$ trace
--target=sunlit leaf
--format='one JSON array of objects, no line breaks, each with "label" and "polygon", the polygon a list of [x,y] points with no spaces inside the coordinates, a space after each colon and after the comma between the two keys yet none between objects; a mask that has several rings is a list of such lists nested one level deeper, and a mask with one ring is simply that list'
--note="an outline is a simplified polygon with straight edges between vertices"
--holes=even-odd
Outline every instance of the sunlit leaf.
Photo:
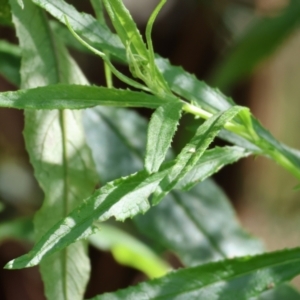
[{"label": "sunlit leaf", "polygon": [[217,147],[213,149],[206,151],[201,158],[193,168],[176,184],[175,188],[187,191],[194,186],[199,182],[201,182],[214,173],[218,172],[222,167],[231,163],[235,162],[244,157],[250,155],[250,152],[245,151],[243,148],[234,146],[230,147],[223,147],[221,148]]},{"label": "sunlit leaf", "polygon": [[[196,77],[186,72],[181,68],[172,66],[165,60],[161,59],[156,59],[157,63],[160,70],[163,74],[172,90],[182,97],[196,103],[202,107],[213,113],[227,109],[235,104],[232,99],[222,94],[219,90],[211,88],[203,82],[197,80]],[[245,147],[249,150],[257,154],[264,155],[273,159],[284,167],[300,180],[300,156],[297,151],[286,146],[278,141],[252,116],[251,121],[253,125],[253,130],[258,137],[252,141],[249,141],[235,134],[223,132],[220,136],[240,146]]]},{"label": "sunlit leaf", "polygon": [[121,42],[117,35],[112,34],[108,27],[105,25],[100,23],[90,15],[84,13],[80,13],[71,5],[62,0],[33,0],[34,3],[40,6],[47,11],[57,19],[65,25],[65,20],[64,16],[66,16],[71,26],[77,33],[85,38],[97,48],[107,51],[113,55],[117,57],[123,61],[126,61],[126,55],[124,47]]},{"label": "sunlit leaf", "polygon": [[284,299],[293,300],[298,300],[300,299],[300,295],[298,291],[293,287],[287,284],[282,284],[278,286],[278,287],[270,289],[267,291],[257,296],[252,297],[248,300],[280,300]]},{"label": "sunlit leaf", "polygon": [[[137,214],[144,213],[150,208],[149,197],[157,188],[160,182],[173,168],[178,161],[171,161],[163,164],[159,172],[149,175],[147,171],[143,170],[130,176],[116,180],[107,184],[97,191],[69,214],[67,218],[57,223],[46,233],[40,239],[29,253],[12,261],[7,264],[6,268],[21,268],[33,266],[37,264],[44,258],[64,248],[74,242],[85,238],[91,234],[97,229],[94,225],[96,221],[104,221],[112,217],[122,221]],[[206,170],[210,175],[213,173],[211,169]],[[202,176],[206,179],[205,174]]]},{"label": "sunlit leaf", "polygon": [[7,264],[6,268],[19,268],[30,267],[38,264],[44,258],[64,248],[75,241],[85,238],[94,232],[96,228],[94,224],[95,221],[104,221],[111,217],[115,217],[118,220],[124,220],[129,217],[132,217],[138,213],[142,213],[148,210],[150,206],[148,198],[155,189],[160,181],[165,175],[169,168],[149,176],[146,171],[141,171],[128,177],[116,180],[107,184],[103,187],[95,192],[92,196],[87,199],[63,220],[57,223],[45,234],[44,234],[29,253],[12,261]]},{"label": "sunlit leaf", "polygon": [[[26,145],[37,179],[45,194],[45,199],[42,207],[36,215],[34,222],[36,237],[38,239],[59,220],[65,217],[81,200],[92,192],[96,180],[93,170],[93,166],[89,150],[85,144],[84,138],[81,126],[81,117],[80,112],[74,112],[66,110],[55,110],[51,111],[25,111],[25,128],[24,133]],[[24,1],[24,10],[18,4],[12,0],[11,4],[13,13],[13,20],[16,26],[17,32],[22,49],[22,64],[21,75],[23,88],[29,88],[62,82],[85,84],[86,82],[82,74],[63,46],[50,30],[44,13],[29,0]],[[82,299],[86,284],[89,277],[89,262],[86,252],[86,242],[81,241],[50,257],[41,264],[41,271],[45,287],[45,292],[48,299],[78,299]]]},{"label": "sunlit leaf", "polygon": [[164,196],[170,191],[171,191],[176,184],[194,167],[210,144],[217,135],[224,125],[236,116],[243,108],[239,107],[233,107],[223,113],[216,114],[205,122],[199,127],[191,141],[187,143],[176,159],[176,163],[171,170],[167,175],[161,182],[157,191],[152,199],[152,203],[155,204],[159,203]]}]

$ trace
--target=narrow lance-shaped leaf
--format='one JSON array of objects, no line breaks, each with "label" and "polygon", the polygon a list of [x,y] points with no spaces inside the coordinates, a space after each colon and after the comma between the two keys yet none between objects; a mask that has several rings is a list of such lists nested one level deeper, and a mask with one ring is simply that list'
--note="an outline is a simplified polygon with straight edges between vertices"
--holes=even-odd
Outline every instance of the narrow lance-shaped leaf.
[{"label": "narrow lance-shaped leaf", "polygon": [[241,300],[254,299],[265,292],[293,278],[300,273],[300,248],[276,252],[250,257],[237,258],[185,269],[181,269],[171,273],[164,277],[150,281],[112,293],[107,293],[91,299],[96,300],[143,299],[143,300],[158,299],[176,299],[181,300],[185,299],[218,300],[237,299]]},{"label": "narrow lance-shaped leaf", "polygon": [[[70,211],[92,192],[96,179],[89,150],[85,145],[81,124],[81,117],[80,112],[74,112],[66,110],[54,110],[52,111],[26,111],[24,136],[31,162],[34,168],[36,177],[45,194],[45,198],[42,207],[36,215],[34,222],[36,238],[40,239],[57,221],[67,216]],[[57,38],[51,32],[44,13],[29,0],[24,0],[24,10],[15,1],[10,1],[13,13],[13,18],[22,49],[22,61],[21,76],[23,88],[31,88],[60,82],[85,84],[86,82],[82,74]],[[41,271],[45,287],[45,292],[48,299],[59,300],[82,299],[87,281],[89,277],[89,262],[86,252],[86,242],[81,241],[50,257],[41,264]]]},{"label": "narrow lance-shaped leaf", "polygon": [[107,184],[95,193],[82,204],[75,209],[67,218],[57,223],[46,233],[40,239],[29,253],[14,260],[8,263],[6,268],[19,268],[30,267],[38,264],[45,257],[47,257],[76,241],[87,237],[98,229],[94,225],[94,221],[104,221],[113,216],[118,220],[122,220],[148,210],[150,206],[147,199],[157,186],[159,182],[165,175],[168,170],[168,169],[149,176],[146,171],[141,171],[133,175],[123,179],[119,179]]},{"label": "narrow lance-shaped leaf", "polygon": [[[171,66],[168,61],[158,58],[156,62],[167,83],[174,92],[187,100],[196,102],[213,113],[219,112],[221,110],[227,109],[235,103],[231,99],[224,96],[220,91],[213,89],[203,82],[200,82],[196,77],[189,74],[180,68]],[[65,14],[72,19],[71,26],[85,38],[95,43],[100,38],[103,42],[103,37],[107,37],[110,29],[101,27],[96,20],[89,16],[79,14],[73,7],[60,0],[48,1],[50,0],[32,0],[36,3],[41,6],[56,18],[64,22],[62,14],[56,7],[60,7]],[[279,156],[279,163],[300,179],[300,160],[297,154],[296,156],[294,151],[281,144],[277,154],[273,154],[272,158],[276,160]],[[126,61],[125,56],[125,50],[117,36],[109,34],[115,38],[107,38],[105,43],[97,45],[107,50],[111,49],[113,54],[123,61]],[[271,145],[280,143],[274,137],[270,136],[260,153],[264,155],[270,156],[266,151],[272,139]],[[264,133],[257,127],[256,134],[264,141]],[[243,138],[239,137],[235,140],[243,143]],[[69,16],[71,12],[76,18]],[[90,26],[85,26],[88,21]],[[257,122],[253,118],[253,123]],[[291,165],[296,163],[296,167]],[[94,28],[93,32],[90,28]],[[284,161],[288,163],[285,165]],[[249,141],[253,143],[255,141]]]},{"label": "narrow lance-shaped leaf", "polygon": [[126,55],[124,47],[121,42],[118,36],[112,33],[108,27],[104,24],[100,24],[97,20],[90,15],[85,13],[80,13],[71,5],[62,0],[33,0],[33,2],[41,7],[47,11],[65,25],[65,16],[66,16],[71,26],[78,34],[83,36],[97,48],[108,51],[110,53],[114,56],[125,62],[126,60]]},{"label": "narrow lance-shaped leaf", "polygon": [[[172,90],[180,96],[188,100],[193,101],[202,107],[213,113],[226,109],[235,104],[232,99],[223,95],[218,89],[213,89],[203,82],[199,81],[196,77],[186,72],[181,68],[172,66],[165,60],[159,58],[156,61],[160,70],[163,74]],[[281,143],[273,137],[271,133],[266,130],[254,117],[251,117],[252,128],[256,137],[253,139],[246,140],[237,134],[222,132],[221,137],[229,141],[248,149],[254,153],[267,156],[271,158],[290,172],[297,178],[300,180],[300,156],[299,151],[292,149]]]},{"label": "narrow lance-shaped leaf", "polygon": [[[150,175],[144,170],[128,177],[116,180],[107,184],[97,191],[82,204],[76,208],[63,220],[54,225],[36,244],[32,250],[27,254],[12,261],[7,264],[6,268],[19,268],[30,267],[36,265],[43,259],[76,241],[85,238],[91,234],[97,229],[93,223],[97,221],[104,221],[112,217],[122,221],[128,218],[147,211],[150,207],[148,199],[151,194],[157,189],[159,183],[172,169],[176,162],[172,161],[163,164],[160,171]],[[211,174],[213,170],[208,168],[206,171]]]},{"label": "narrow lance-shaped leaf", "polygon": [[205,152],[194,167],[176,184],[175,188],[181,190],[188,191],[198,183],[203,181],[207,178],[213,174],[218,172],[221,168],[227,165],[235,162],[242,158],[250,155],[252,153],[240,147],[234,146],[228,147],[221,147],[223,148],[216,147],[212,149],[204,151]]},{"label": "narrow lance-shaped leaf", "polygon": [[181,179],[195,166],[204,152],[226,123],[235,117],[241,110],[246,108],[237,107],[233,107],[223,113],[215,115],[209,119],[202,125],[198,129],[195,135],[187,145],[185,146],[176,159],[176,163],[173,167],[171,171],[167,175],[161,182],[158,189],[155,194],[152,200],[152,204],[158,204],[161,200],[179,181]]},{"label": "narrow lance-shaped leaf", "polygon": [[156,108],[167,101],[149,94],[127,90],[110,89],[103,87],[81,85],[63,84],[58,84],[22,90],[14,92],[8,92],[0,93],[0,107],[4,107],[22,109],[79,109],[91,107],[98,105],[126,107],[141,107]]},{"label": "narrow lance-shaped leaf", "polygon": [[110,18],[116,31],[124,46],[129,46],[127,47],[133,48],[133,54],[139,54],[141,59],[148,59],[148,51],[141,35],[138,29],[136,24],[133,20],[128,10],[124,5],[122,0],[103,0],[104,4]]},{"label": "narrow lance-shaped leaf", "polygon": [[[259,242],[244,232],[236,221],[234,213],[224,193],[211,181],[207,181],[189,192],[184,193],[176,192],[175,198],[172,191],[161,204],[151,208],[144,216],[136,216],[133,220],[136,224],[138,229],[155,243],[176,253],[184,264],[189,266],[206,262],[210,259],[217,259],[259,252],[262,248]],[[146,121],[135,112],[120,108],[116,109],[101,107],[85,110],[84,119],[87,141],[92,150],[99,174],[104,182],[136,171],[142,167],[142,159],[145,149]],[[227,164],[232,163],[251,153],[239,147],[213,148],[206,151],[196,165],[174,188],[179,189],[189,189],[209,176]]]},{"label": "narrow lance-shaped leaf", "polygon": [[124,4],[122,0],[104,0],[104,4],[114,27],[126,50],[128,64],[132,75],[143,80],[152,92],[157,95],[164,96],[168,94],[171,95],[170,99],[173,98],[168,86],[166,82],[155,64],[152,42],[150,37],[152,25],[156,16],[158,11],[154,12],[149,21],[151,23],[147,27],[146,34],[149,50],[146,46],[136,24]]},{"label": "narrow lance-shaped leaf", "polygon": [[184,103],[177,101],[179,102],[170,102],[164,105],[159,107],[152,115],[149,125],[147,139],[147,147],[145,161],[145,166],[146,170],[150,173],[155,172],[159,170],[160,166],[164,160],[171,143],[176,130],[178,125],[179,120],[181,116],[181,110]]}]

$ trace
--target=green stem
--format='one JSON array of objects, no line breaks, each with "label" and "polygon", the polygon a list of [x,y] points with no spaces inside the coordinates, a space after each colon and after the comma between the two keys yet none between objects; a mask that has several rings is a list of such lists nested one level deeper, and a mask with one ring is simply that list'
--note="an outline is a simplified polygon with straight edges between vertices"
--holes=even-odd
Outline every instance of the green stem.
[{"label": "green stem", "polygon": [[143,91],[150,92],[149,88],[137,82],[126,76],[117,70],[110,61],[106,54],[93,47],[86,42],[74,31],[69,22],[66,16],[64,16],[66,24],[68,28],[72,34],[79,42],[90,50],[95,54],[101,57],[108,66],[113,74],[122,81],[132,87],[143,90]]},{"label": "green stem", "polygon": [[[183,109],[184,111],[192,114],[198,117],[200,117],[206,120],[213,116],[213,114],[201,108],[191,104],[187,103],[183,106]],[[248,140],[252,140],[251,136],[245,131],[245,127],[243,125],[233,122],[227,122],[224,127],[228,130],[241,136]]]},{"label": "green stem", "polygon": [[[292,162],[280,152],[271,145],[257,136],[257,135],[252,128],[249,129],[244,126],[233,121],[234,122],[227,122],[224,127],[226,129],[244,138],[255,145],[261,149],[263,153],[271,158],[280,165],[291,173],[298,179],[300,180],[300,170],[294,166]],[[201,108],[191,104],[185,103],[183,107],[183,110],[196,116],[200,117],[204,119],[208,119],[214,115]]]}]

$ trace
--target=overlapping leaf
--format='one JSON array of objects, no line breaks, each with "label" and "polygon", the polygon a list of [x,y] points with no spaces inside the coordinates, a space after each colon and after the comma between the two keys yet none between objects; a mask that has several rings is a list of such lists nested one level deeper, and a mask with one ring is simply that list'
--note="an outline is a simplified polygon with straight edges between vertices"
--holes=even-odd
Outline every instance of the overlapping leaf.
[{"label": "overlapping leaf", "polygon": [[232,257],[258,253],[263,251],[262,244],[244,231],[243,231],[238,223],[227,198],[222,191],[212,180],[208,180],[198,185],[188,192],[173,191],[157,206],[148,211],[144,216],[137,216],[134,220],[140,231],[158,244],[174,252],[185,266],[193,266],[209,262]]},{"label": "overlapping leaf", "polygon": [[21,90],[14,92],[8,92],[0,93],[0,106],[5,107],[23,109],[79,109],[91,107],[98,105],[126,107],[144,107],[155,108],[157,107],[166,101],[155,96],[139,92],[135,92],[128,90],[124,90],[110,89],[103,87],[81,85],[63,84],[58,84],[56,85],[51,85],[29,89]]},{"label": "overlapping leaf", "polygon": [[[125,178],[119,179],[107,184],[97,191],[82,204],[70,213],[67,218],[55,224],[48,232],[44,234],[31,251],[27,254],[10,262],[7,266],[9,268],[18,268],[29,267],[38,264],[45,257],[64,248],[73,242],[86,237],[93,232],[93,225],[95,221],[103,221],[114,216],[118,220],[125,220],[125,219],[147,211],[150,207],[148,200],[149,196],[156,190],[161,180],[165,178],[167,174],[174,174],[174,168],[178,171],[178,165],[184,160],[182,159],[165,163],[162,167],[159,172],[149,175],[147,171],[141,171]],[[198,142],[194,146],[203,152],[220,129],[227,121],[241,110],[235,107],[205,122],[200,128],[193,141]],[[180,175],[186,175],[190,169],[196,165],[200,156],[190,157],[185,147],[182,156],[184,159],[185,164],[182,172],[180,169]],[[168,187],[163,192],[165,195],[172,189]],[[183,177],[177,176],[175,184]],[[202,133],[205,137],[199,138]],[[210,174],[212,170],[207,170]]]},{"label": "overlapping leaf", "polygon": [[87,142],[92,151],[97,170],[102,183],[104,184],[117,178],[139,171],[143,168],[143,157],[145,153],[147,126],[147,121],[143,118],[133,111],[120,108],[99,107],[85,110],[83,114],[83,120]]},{"label": "overlapping leaf", "polygon": [[[71,20],[71,26],[80,34],[87,39],[94,45],[109,51],[123,61],[126,61],[126,57],[125,50],[116,36],[111,34],[108,28],[99,25],[97,21],[90,16],[84,14],[80,14],[71,6],[60,0],[51,1],[47,0],[35,0],[33,1],[42,7],[63,23],[63,14],[67,15]],[[199,105],[203,106],[213,113],[226,109],[233,105],[233,101],[218,91],[210,88],[204,82],[199,82],[196,78],[185,72],[179,68],[171,66],[168,62],[157,61],[160,70],[165,78],[167,83],[173,91],[182,97],[191,101],[196,101]],[[261,126],[256,126],[256,133],[263,142],[255,146],[261,148],[259,152],[272,158],[295,175],[300,180],[300,171],[299,167],[300,161],[293,151],[278,142],[275,138],[270,135],[268,140],[264,140],[265,134]],[[275,148],[275,153],[269,153],[268,148],[281,144],[279,149]],[[253,124],[257,122],[253,118]],[[107,37],[106,42],[102,41]],[[102,42],[97,43],[97,39]],[[292,165],[296,162],[296,166]],[[242,139],[238,138],[239,142]],[[57,8],[60,7],[61,11]]]},{"label": "overlapping leaf", "polygon": [[33,2],[41,7],[47,11],[61,22],[65,24],[65,20],[64,16],[66,16],[72,28],[76,31],[83,36],[96,47],[107,51],[113,55],[117,57],[123,61],[126,61],[126,56],[124,48],[120,40],[116,35],[112,34],[108,27],[103,24],[101,24],[90,15],[84,13],[80,13],[71,5],[62,0],[33,0]]},{"label": "overlapping leaf", "polygon": [[97,300],[140,299],[181,299],[221,300],[234,299],[244,300],[253,299],[259,299],[260,295],[269,290],[297,276],[300,272],[300,248],[276,252],[250,257],[237,258],[179,270],[171,273],[161,278],[139,284],[139,285],[112,293],[103,294],[92,299]]},{"label": "overlapping leaf", "polygon": [[178,125],[179,120],[181,116],[181,112],[183,103],[178,101],[179,102],[169,102],[164,105],[159,107],[152,115],[149,126],[147,137],[147,148],[145,160],[145,166],[146,170],[150,173],[155,172],[159,170],[160,166],[164,160],[171,143],[176,130]]},{"label": "overlapping leaf", "polygon": [[[224,96],[221,92],[216,89],[212,89],[203,82],[197,80],[195,76],[189,74],[178,67],[171,66],[166,60],[158,59],[157,61],[159,69],[163,74],[172,90],[182,97],[189,100],[197,103],[201,106],[214,113],[227,109],[233,105],[234,103],[231,98]],[[236,144],[246,148],[251,151],[268,156],[284,167],[300,180],[300,156],[297,150],[292,149],[281,143],[274,138],[271,133],[266,130],[253,116],[251,120],[255,134],[257,135],[257,138],[251,141],[245,139],[235,134],[230,133],[228,134],[223,132],[221,136],[227,140],[232,141]]]},{"label": "overlapping leaf", "polygon": [[[51,111],[25,111],[25,127],[24,136],[30,159],[35,171],[35,175],[45,194],[45,199],[42,207],[35,217],[34,224],[37,239],[41,238],[47,230],[59,220],[65,217],[81,200],[92,192],[96,180],[90,153],[85,143],[81,125],[81,118],[80,113],[66,110],[55,110]],[[22,62],[21,75],[23,88],[30,88],[62,82],[85,84],[86,80],[74,62],[69,56],[64,47],[50,30],[44,12],[28,0],[24,1],[24,9],[14,0],[10,2],[12,8],[14,21],[22,49]],[[82,299],[86,284],[89,277],[89,261],[86,254],[86,243],[82,241],[50,257],[41,264],[41,271],[45,286],[45,292],[48,299],[78,299]],[[72,275],[77,272],[76,276]]]},{"label": "overlapping leaf", "polygon": [[173,189],[174,186],[194,167],[210,144],[217,135],[224,125],[236,116],[244,108],[238,107],[233,107],[223,113],[216,114],[199,127],[195,135],[190,142],[186,144],[186,145],[177,157],[175,164],[167,175],[161,182],[157,191],[152,199],[152,203],[155,204],[159,203],[164,196]]},{"label": "overlapping leaf", "polygon": [[[184,194],[179,192],[169,194],[160,205],[153,207],[144,216],[138,216],[133,219],[138,229],[155,243],[174,251],[187,266],[205,262],[209,259],[217,259],[235,255],[254,253],[262,249],[258,241],[246,234],[235,220],[234,214],[227,198],[218,187],[209,181],[202,183],[200,187]],[[92,150],[99,174],[104,182],[136,171],[142,167],[142,158],[145,152],[146,121],[134,112],[123,109],[116,109],[101,107],[86,110],[84,114],[84,121],[88,144]],[[210,149],[206,151],[193,169],[176,185],[175,189],[188,189],[200,182],[227,164],[249,155],[243,148],[235,147]],[[218,226],[219,222],[223,224],[222,229],[215,230],[212,224]],[[207,217],[210,222],[206,225]],[[211,198],[207,193],[211,193]],[[199,219],[199,215],[204,216]]]}]

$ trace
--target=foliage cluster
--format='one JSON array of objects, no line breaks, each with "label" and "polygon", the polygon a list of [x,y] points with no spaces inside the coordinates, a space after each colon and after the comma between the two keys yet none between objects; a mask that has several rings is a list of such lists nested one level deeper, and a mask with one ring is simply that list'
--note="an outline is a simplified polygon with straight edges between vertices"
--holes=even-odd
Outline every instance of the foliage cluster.
[{"label": "foliage cluster", "polygon": [[[21,86],[19,91],[0,93],[0,106],[25,110],[25,142],[36,177],[45,195],[42,207],[34,217],[35,244],[30,252],[9,262],[5,268],[17,269],[40,265],[47,299],[83,299],[90,271],[87,249],[88,243],[111,250],[118,260],[141,270],[153,279],[130,288],[93,297],[96,299],[300,299],[300,295],[287,282],[300,273],[300,252],[298,248],[265,254],[261,244],[240,227],[225,195],[210,177],[223,167],[250,155],[263,155],[273,160],[300,180],[300,153],[277,141],[251,114],[248,108],[237,106],[231,99],[154,53],[151,36],[154,20],[167,0],[162,0],[149,18],[144,41],[122,0],[91,0],[97,19],[87,14],[78,12],[74,7],[62,0],[11,0],[1,2],[1,23],[14,24],[19,41],[19,47],[1,40],[0,51],[5,57],[0,66],[1,74],[14,84]],[[104,60],[107,87],[91,86],[78,66],[67,51],[69,44],[81,51],[90,51]],[[192,138],[176,156],[169,149],[183,113],[194,115],[197,127]],[[129,218],[140,232],[153,243],[147,245],[122,229],[103,222],[111,218],[121,222]],[[157,249],[169,250],[177,255],[185,267],[175,271],[158,255]],[[149,123],[127,107],[140,107],[154,110]],[[273,40],[265,51],[269,51],[295,23],[293,18]],[[28,219],[17,219],[1,225],[13,228],[27,228]],[[122,74],[114,65],[115,61],[128,65],[132,77]],[[296,16],[300,6],[297,1],[291,1],[293,9],[289,7],[284,15]],[[113,88],[113,75],[129,86],[126,90]],[[233,145],[221,147],[210,147],[216,136]],[[245,70],[240,69],[233,75],[228,73],[229,66],[224,65],[224,78],[218,79],[221,83]],[[103,17],[104,7],[116,32],[112,34]],[[257,57],[249,58],[248,70],[252,68],[251,64],[266,53],[257,53]],[[238,51],[232,59],[234,65],[240,55]],[[93,190],[99,180],[102,187]]]}]

